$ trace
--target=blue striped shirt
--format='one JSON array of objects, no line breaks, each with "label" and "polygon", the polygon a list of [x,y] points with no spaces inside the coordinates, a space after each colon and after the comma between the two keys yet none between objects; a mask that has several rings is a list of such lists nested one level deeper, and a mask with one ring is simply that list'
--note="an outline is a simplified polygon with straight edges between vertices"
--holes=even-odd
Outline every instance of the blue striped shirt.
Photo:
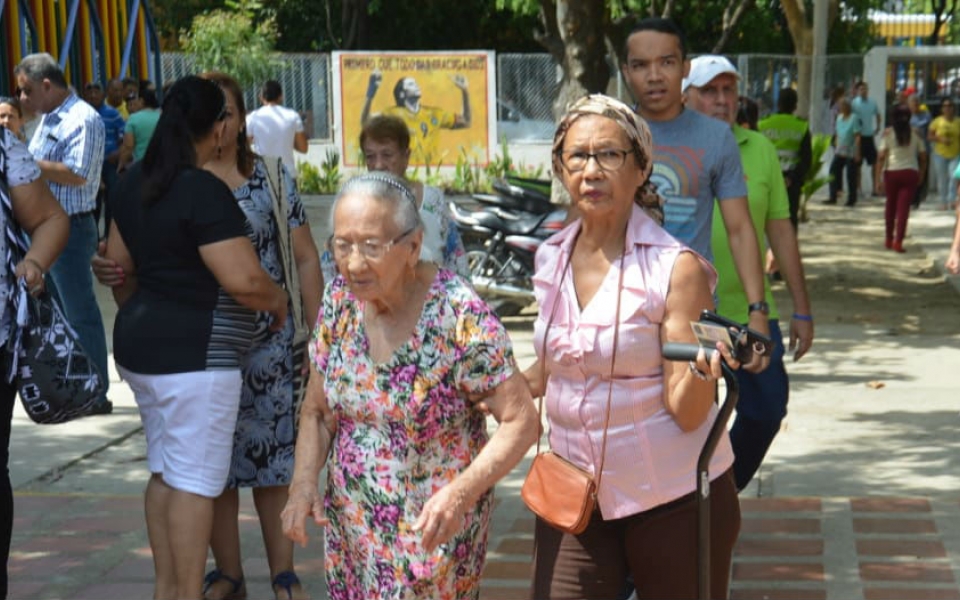
[{"label": "blue striped shirt", "polygon": [[51,191],[69,215],[93,211],[99,186],[105,147],[105,131],[103,121],[95,109],[71,92],[64,102],[53,111],[44,115],[32,138],[29,147],[35,159],[65,164],[71,171],[87,181],[80,187],[48,182]]}]

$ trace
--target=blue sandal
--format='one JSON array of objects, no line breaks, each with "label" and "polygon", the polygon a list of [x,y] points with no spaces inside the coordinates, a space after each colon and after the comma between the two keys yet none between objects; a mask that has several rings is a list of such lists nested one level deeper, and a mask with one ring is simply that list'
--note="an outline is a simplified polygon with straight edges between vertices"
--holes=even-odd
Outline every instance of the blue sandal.
[{"label": "blue sandal", "polygon": [[218,569],[214,569],[206,574],[202,591],[203,597],[207,598],[206,594],[211,587],[218,582],[222,581],[226,581],[232,586],[230,591],[226,594],[221,596],[219,600],[246,600],[247,596],[243,578],[236,579],[224,574],[222,570]]},{"label": "blue sandal", "polygon": [[293,600],[292,589],[291,589],[293,585],[300,585],[301,583],[297,575],[292,571],[283,571],[276,576],[272,581],[272,585],[276,595],[276,588],[279,587],[283,588],[287,595],[287,600]]}]

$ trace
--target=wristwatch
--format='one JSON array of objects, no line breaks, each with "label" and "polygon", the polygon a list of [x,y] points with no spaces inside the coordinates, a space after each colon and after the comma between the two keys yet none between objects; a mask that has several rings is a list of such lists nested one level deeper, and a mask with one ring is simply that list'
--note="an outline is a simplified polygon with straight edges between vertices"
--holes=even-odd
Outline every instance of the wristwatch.
[{"label": "wristwatch", "polygon": [[748,313],[752,313],[758,311],[765,315],[769,315],[770,309],[769,304],[765,301],[759,301],[748,304]]}]

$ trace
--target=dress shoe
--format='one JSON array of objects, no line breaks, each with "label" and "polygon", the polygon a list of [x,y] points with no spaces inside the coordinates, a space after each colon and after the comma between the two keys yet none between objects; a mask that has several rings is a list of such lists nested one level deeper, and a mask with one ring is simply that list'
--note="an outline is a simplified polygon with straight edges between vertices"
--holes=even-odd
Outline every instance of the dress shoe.
[{"label": "dress shoe", "polygon": [[837,204],[837,203],[836,199],[826,199],[828,200],[824,200],[822,203],[826,205],[833,205]]},{"label": "dress shoe", "polygon": [[856,202],[849,202],[849,201],[844,204],[845,207],[852,207],[856,206]]},{"label": "dress shoe", "polygon": [[893,244],[893,250],[899,253],[905,253],[906,251],[903,247],[901,241],[895,241]]}]

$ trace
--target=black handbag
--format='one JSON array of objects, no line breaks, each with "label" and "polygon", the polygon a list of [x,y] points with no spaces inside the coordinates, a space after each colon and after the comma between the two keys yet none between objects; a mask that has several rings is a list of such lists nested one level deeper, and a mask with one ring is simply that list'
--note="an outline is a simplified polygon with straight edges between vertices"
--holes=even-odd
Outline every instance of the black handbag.
[{"label": "black handbag", "polygon": [[[53,297],[45,292],[34,298],[27,291],[25,282],[14,275],[15,267],[25,256],[29,247],[25,234],[14,218],[6,177],[6,155],[0,143],[0,215],[2,219],[7,251],[0,269],[6,269],[7,279],[14,287],[4,307],[11,331],[2,349],[2,375],[16,386],[25,410],[32,420],[41,424],[63,423],[86,414],[103,392],[103,384],[94,363],[83,349],[74,330],[64,316],[62,310]],[[6,130],[0,129],[0,135],[7,135]]]},{"label": "black handbag", "polygon": [[13,302],[20,305],[19,314],[25,316],[25,321],[11,337],[19,343],[19,349],[9,348],[5,355],[9,370],[12,374],[24,409],[33,421],[40,424],[54,424],[69,421],[87,414],[102,393],[103,387],[97,368],[79,342],[77,334],[67,321],[55,299],[45,291],[37,297],[29,296],[22,279],[14,296],[21,297]]}]

